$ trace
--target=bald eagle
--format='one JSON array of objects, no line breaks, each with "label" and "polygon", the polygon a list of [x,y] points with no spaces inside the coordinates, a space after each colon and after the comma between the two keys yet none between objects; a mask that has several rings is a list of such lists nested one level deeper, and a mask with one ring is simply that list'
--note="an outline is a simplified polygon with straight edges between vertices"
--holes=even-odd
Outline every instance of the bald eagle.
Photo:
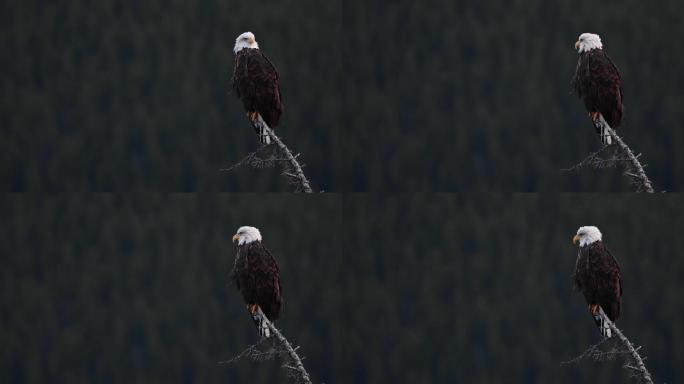
[{"label": "bald eagle", "polygon": [[283,109],[279,81],[279,75],[274,65],[261,51],[253,33],[245,32],[237,37],[234,48],[235,58],[235,65],[231,81],[233,89],[241,100],[249,118],[261,142],[267,145],[270,144],[270,136],[264,131],[259,123],[259,115],[271,130],[278,125]]},{"label": "bald eagle", "polygon": [[600,116],[613,130],[621,124],[623,112],[623,96],[620,72],[608,55],[604,52],[601,40],[597,34],[584,33],[579,36],[575,46],[579,54],[578,61],[572,83],[575,91],[583,101],[592,121],[604,144],[608,145],[612,144],[611,136],[603,130],[603,126]]},{"label": "bald eagle", "polygon": [[237,288],[241,292],[248,310],[251,314],[260,335],[266,337],[270,337],[270,332],[267,326],[261,322],[257,309],[259,307],[271,323],[279,317],[283,303],[278,266],[270,251],[262,243],[262,239],[259,229],[249,226],[244,226],[239,228],[237,232],[232,238],[233,242],[237,242],[237,252],[232,273],[232,278]]},{"label": "bald eagle", "polygon": [[612,337],[608,324],[604,324],[599,314],[599,305],[611,321],[615,322],[619,318],[621,310],[622,291],[620,273],[620,267],[617,261],[602,241],[602,234],[596,226],[584,226],[579,228],[573,239],[573,244],[579,243],[579,249],[577,257],[574,278],[575,285],[580,289],[585,298],[591,313],[602,335]]}]

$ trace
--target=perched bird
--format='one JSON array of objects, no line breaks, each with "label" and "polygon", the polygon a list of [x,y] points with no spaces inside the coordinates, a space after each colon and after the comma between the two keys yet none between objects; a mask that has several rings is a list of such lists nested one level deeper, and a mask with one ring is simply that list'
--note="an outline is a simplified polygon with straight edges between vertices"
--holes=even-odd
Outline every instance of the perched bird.
[{"label": "perched bird", "polygon": [[608,145],[612,144],[612,137],[603,130],[603,126],[600,121],[600,115],[613,130],[620,125],[623,113],[623,96],[620,72],[608,55],[604,52],[601,40],[598,35],[590,33],[582,33],[575,44],[579,55],[575,73],[572,82],[575,91],[583,101],[592,121],[604,144]]},{"label": "perched bird", "polygon": [[232,273],[232,278],[237,288],[241,292],[248,310],[251,314],[260,335],[266,337],[270,337],[270,330],[258,315],[257,307],[261,309],[264,315],[272,322],[279,317],[283,303],[278,266],[270,251],[262,243],[262,238],[260,232],[257,228],[249,226],[241,226],[232,238],[233,242],[237,242],[237,252]]},{"label": "perched bird", "polygon": [[233,89],[241,100],[249,118],[261,142],[268,145],[271,141],[270,137],[262,128],[258,121],[259,115],[271,130],[278,125],[283,109],[279,81],[279,75],[274,65],[261,51],[253,33],[245,32],[237,37],[234,48],[235,58],[235,65],[231,81]]},{"label": "perched bird", "polygon": [[578,229],[576,234],[573,238],[573,244],[579,244],[574,277],[575,284],[584,295],[590,311],[603,336],[612,337],[611,330],[599,315],[599,307],[603,309],[608,318],[614,322],[619,318],[621,310],[622,290],[620,272],[620,267],[617,261],[602,241],[602,234],[596,226],[583,226]]}]

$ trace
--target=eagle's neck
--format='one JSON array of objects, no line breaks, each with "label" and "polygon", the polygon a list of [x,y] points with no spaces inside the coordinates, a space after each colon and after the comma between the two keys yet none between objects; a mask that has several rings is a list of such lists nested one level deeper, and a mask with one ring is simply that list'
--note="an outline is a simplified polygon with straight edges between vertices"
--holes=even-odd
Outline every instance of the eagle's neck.
[{"label": "eagle's neck", "polygon": [[245,49],[259,49],[258,43],[255,40],[253,43],[241,42],[236,43],[234,47],[234,53],[236,54],[242,50]]},{"label": "eagle's neck", "polygon": [[582,56],[588,54],[598,53],[602,52],[602,48],[598,47],[590,47],[592,48],[587,48],[579,51],[580,56]]},{"label": "eagle's neck", "polygon": [[579,244],[580,247],[586,247],[591,246],[601,241],[600,235],[587,235],[580,239]]},{"label": "eagle's neck", "polygon": [[255,245],[259,243],[260,241],[261,240],[250,236],[244,236],[240,238],[238,245],[241,246]]}]

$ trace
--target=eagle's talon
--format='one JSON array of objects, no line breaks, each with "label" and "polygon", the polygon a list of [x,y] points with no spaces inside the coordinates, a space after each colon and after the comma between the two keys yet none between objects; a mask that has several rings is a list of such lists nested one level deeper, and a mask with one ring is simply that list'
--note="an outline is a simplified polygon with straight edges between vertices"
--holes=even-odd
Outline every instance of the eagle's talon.
[{"label": "eagle's talon", "polygon": [[248,305],[247,306],[248,310],[252,316],[255,316],[257,312],[257,304],[250,304]]},{"label": "eagle's talon", "polygon": [[599,112],[591,112],[589,115],[591,120],[595,125],[599,123]]},{"label": "eagle's talon", "polygon": [[589,306],[590,311],[593,316],[596,316],[598,313],[598,306],[597,304],[593,304]]},{"label": "eagle's talon", "polygon": [[247,113],[248,118],[253,124],[257,122],[258,118],[258,112],[254,111],[251,111]]}]

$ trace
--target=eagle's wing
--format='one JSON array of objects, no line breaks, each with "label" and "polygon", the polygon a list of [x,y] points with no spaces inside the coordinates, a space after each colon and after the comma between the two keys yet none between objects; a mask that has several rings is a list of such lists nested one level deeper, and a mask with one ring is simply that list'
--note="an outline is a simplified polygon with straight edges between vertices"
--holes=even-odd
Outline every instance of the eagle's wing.
[{"label": "eagle's wing", "polygon": [[263,56],[265,60],[269,65],[271,67],[271,71],[274,73],[276,81],[277,80],[279,80],[279,74],[276,67],[275,66],[269,58],[265,55],[263,55]]},{"label": "eagle's wing", "polygon": [[575,288],[581,291],[582,288],[581,281],[578,275],[579,262],[580,258],[579,253],[576,259],[575,269],[573,274],[572,277],[574,281],[574,284]]},{"label": "eagle's wing", "polygon": [[612,67],[614,72],[617,76],[617,81],[619,85],[619,100],[621,104],[623,99],[623,89],[621,83],[621,72],[611,58],[606,54],[608,61]]},{"label": "eagle's wing", "polygon": [[282,301],[279,272],[279,268],[271,252],[262,244],[250,248],[247,257],[251,260],[249,265],[250,281],[244,289],[250,292],[253,302],[259,305],[266,316],[272,321],[278,319],[281,309]]},{"label": "eagle's wing", "polygon": [[270,59],[265,55],[263,55],[267,63],[270,65],[271,71],[274,75],[274,79],[273,83],[276,89],[274,91],[275,96],[277,97],[276,102],[277,109],[282,113],[283,109],[281,92],[279,83],[279,73],[277,69]]},{"label": "eagle's wing", "polygon": [[606,248],[608,253],[611,257],[616,268],[617,278],[617,291],[616,291],[618,299],[621,301],[622,294],[621,277],[621,268],[619,263],[612,253]]},{"label": "eagle's wing", "polygon": [[276,261],[271,252],[266,249],[267,254],[270,260],[269,263],[272,267],[271,274],[270,278],[272,279],[272,299],[276,306],[277,304],[277,309],[274,308],[275,313],[279,313],[282,307],[282,290],[280,280],[280,274],[279,267]]},{"label": "eagle's wing", "polygon": [[607,247],[604,247],[608,257],[603,261],[607,264],[602,267],[607,268],[604,272],[608,276],[604,276],[607,280],[603,282],[599,295],[601,302],[599,303],[610,319],[614,321],[619,318],[621,310],[622,292],[620,266],[617,260]]},{"label": "eagle's wing", "polygon": [[235,64],[233,70],[233,72],[231,78],[231,87],[236,94],[239,99],[240,95],[238,83],[238,74],[239,68],[241,68],[242,63],[242,59],[241,55],[237,55],[235,60]]},{"label": "eagle's wing", "polygon": [[621,76],[619,70],[612,60],[606,52],[602,52],[602,59],[597,61],[596,75],[598,80],[597,95],[598,109],[613,129],[620,125],[623,110],[622,97]]},{"label": "eagle's wing", "polygon": [[232,271],[231,270],[230,277],[238,290],[239,292],[240,288],[239,278],[238,276],[237,267],[238,255],[236,254]]},{"label": "eagle's wing", "polygon": [[580,98],[582,95],[581,89],[580,85],[579,80],[579,75],[581,70],[580,65],[581,65],[581,61],[579,58],[576,67],[575,72],[571,81],[571,85],[573,89],[577,94]]},{"label": "eagle's wing", "polygon": [[619,70],[609,55],[607,55],[604,51],[604,54],[608,61],[612,67],[615,74],[617,74],[618,81],[619,80],[621,80],[621,74]]}]

